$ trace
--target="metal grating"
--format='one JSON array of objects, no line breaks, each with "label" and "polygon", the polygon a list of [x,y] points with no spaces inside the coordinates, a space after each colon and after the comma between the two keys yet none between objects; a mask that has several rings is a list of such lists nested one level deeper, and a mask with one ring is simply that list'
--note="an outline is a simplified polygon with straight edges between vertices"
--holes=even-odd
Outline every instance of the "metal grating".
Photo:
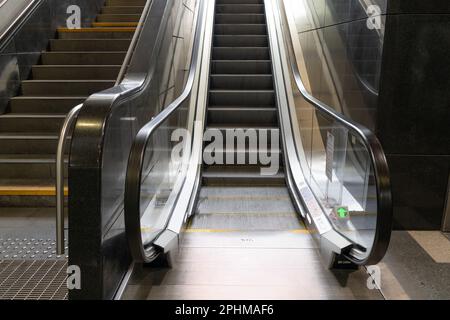
[{"label": "metal grating", "polygon": [[68,291],[66,283],[67,279],[67,260],[58,260],[0,260],[0,300],[63,300],[67,299]]}]

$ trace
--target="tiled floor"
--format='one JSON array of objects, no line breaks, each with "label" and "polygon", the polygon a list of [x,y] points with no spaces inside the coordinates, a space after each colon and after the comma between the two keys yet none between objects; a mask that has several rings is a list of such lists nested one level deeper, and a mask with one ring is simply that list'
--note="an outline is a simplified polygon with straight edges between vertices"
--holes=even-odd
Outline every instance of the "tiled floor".
[{"label": "tiled floor", "polygon": [[[427,239],[438,239],[436,246],[447,248],[450,246],[450,239],[443,237],[441,233],[437,231],[420,232],[420,236],[413,232],[401,231],[395,231],[392,235],[391,245],[386,256],[380,264],[382,282],[381,289],[386,299],[450,299],[450,263],[442,262],[440,263],[436,261],[446,261],[448,252],[442,252],[442,256],[435,256],[440,252],[431,246]],[[442,242],[449,241],[449,243]]]},{"label": "tiled floor", "polygon": [[0,207],[0,238],[22,238],[26,237],[43,238],[55,238],[55,220],[56,213],[55,208],[4,208]]}]

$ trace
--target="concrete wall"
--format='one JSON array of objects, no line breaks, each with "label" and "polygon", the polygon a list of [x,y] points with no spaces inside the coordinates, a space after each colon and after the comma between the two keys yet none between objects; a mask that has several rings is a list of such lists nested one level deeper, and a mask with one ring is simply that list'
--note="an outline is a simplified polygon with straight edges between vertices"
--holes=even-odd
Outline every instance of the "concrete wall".
[{"label": "concrete wall", "polygon": [[1,36],[4,32],[11,24],[15,19],[18,14],[29,4],[34,0],[0,0],[0,34]]}]

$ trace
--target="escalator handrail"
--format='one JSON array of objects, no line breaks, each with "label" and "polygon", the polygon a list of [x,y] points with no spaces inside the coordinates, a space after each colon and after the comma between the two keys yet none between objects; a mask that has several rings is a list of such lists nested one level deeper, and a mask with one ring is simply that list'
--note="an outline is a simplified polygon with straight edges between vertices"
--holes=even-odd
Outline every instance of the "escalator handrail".
[{"label": "escalator handrail", "polygon": [[[72,133],[74,124],[79,114],[83,107],[83,104],[79,104],[70,110],[65,119],[59,135],[56,157],[56,222],[56,250],[58,255],[62,255],[65,253],[64,238],[64,201],[65,196],[64,191],[64,181],[65,177],[64,172],[64,167],[65,155],[68,143],[68,136]],[[119,86],[122,80],[123,80],[139,38],[142,32],[142,28],[145,22],[151,7],[153,0],[147,0],[131,42],[115,83],[115,86]]]},{"label": "escalator handrail", "polygon": [[202,25],[205,19],[204,7],[207,0],[200,0],[199,9],[200,16],[198,17],[194,38],[194,42],[190,65],[188,78],[183,92],[166,108],[140,129],[133,142],[128,162],[125,186],[125,199],[124,203],[125,213],[125,225],[127,238],[132,256],[135,261],[148,262],[152,254],[148,255],[142,241],[140,218],[140,197],[142,170],[145,155],[148,144],[154,132],[188,99],[191,95],[198,66],[198,58],[201,50],[200,45]]},{"label": "escalator handrail", "polygon": [[[96,190],[90,193],[90,197],[84,203],[86,207],[92,208],[90,215],[94,214],[95,218],[84,219],[87,227],[99,228],[99,223],[107,223],[105,229],[110,228],[110,223],[118,217],[123,210],[123,199],[118,199],[115,204],[116,208],[107,212],[109,217],[102,212],[103,196],[103,173],[105,160],[107,137],[108,131],[114,130],[111,120],[115,112],[119,112],[128,107],[127,102],[148,92],[155,80],[155,75],[159,62],[157,58],[162,46],[164,35],[169,26],[170,18],[175,0],[146,0],[151,2],[150,8],[146,15],[139,41],[137,43],[125,74],[119,85],[91,95],[84,103],[77,116],[70,143],[69,164],[69,187],[71,195],[81,191],[85,188],[84,184],[74,184],[76,190],[72,189],[71,169],[76,168],[77,170],[86,168],[93,173],[89,182]],[[69,219],[79,219],[80,215],[85,215],[86,211],[76,208],[75,212],[69,213]],[[73,207],[71,200],[76,196],[71,196],[69,200],[69,209]],[[94,242],[98,239],[88,240]]]},{"label": "escalator handrail", "polygon": [[[332,108],[310,94],[307,90],[302,80],[298,66],[294,58],[295,54],[293,47],[293,41],[290,28],[288,25],[286,30],[282,31],[288,38],[285,42],[288,46],[290,53],[288,57],[294,78],[296,87],[305,100],[311,104],[316,109],[325,114],[354,133],[358,135],[368,150],[374,171],[377,194],[377,206],[378,212],[374,243],[371,251],[367,258],[363,260],[359,260],[351,256],[348,257],[356,263],[361,264],[377,264],[385,254],[389,245],[392,227],[392,201],[390,177],[389,169],[386,157],[384,151],[380,142],[376,136],[371,130],[360,124],[337,112]],[[287,17],[286,10],[283,4],[284,13]]]},{"label": "escalator handrail", "polygon": [[120,69],[115,85],[119,85],[123,79],[125,75],[130,62],[142,31],[143,26],[145,22],[149,12],[152,4],[153,4],[153,0],[147,0],[142,13],[135,32],[132,39],[127,52],[124,60]]}]

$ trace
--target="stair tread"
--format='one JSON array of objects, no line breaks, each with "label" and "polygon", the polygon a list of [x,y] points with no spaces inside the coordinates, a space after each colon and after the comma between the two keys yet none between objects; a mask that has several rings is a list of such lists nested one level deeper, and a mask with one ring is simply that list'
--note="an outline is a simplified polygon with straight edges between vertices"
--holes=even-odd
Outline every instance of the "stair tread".
[{"label": "stair tread", "polygon": [[[54,154],[0,154],[0,164],[9,163],[55,163],[56,161],[56,155]],[[66,159],[66,163],[67,161],[69,159]]]},{"label": "stair tread", "polygon": [[126,51],[106,51],[108,52],[102,51],[43,51],[42,54],[48,54],[61,55],[74,54],[78,55],[85,54],[103,54],[101,55],[110,54],[125,54],[128,52]]},{"label": "stair tread", "polygon": [[106,68],[117,67],[121,67],[121,65],[34,65],[33,68]]},{"label": "stair tread", "polygon": [[24,80],[21,82],[27,84],[40,83],[44,83],[57,84],[62,83],[60,84],[80,83],[115,83],[116,81],[117,80],[109,79],[94,79],[96,80],[88,79],[59,79],[55,80],[51,79],[33,79],[29,80]]},{"label": "stair tread", "polygon": [[15,139],[19,140],[20,139],[41,140],[50,140],[59,139],[58,135],[47,132],[6,132],[4,133],[0,133],[0,140],[3,139],[13,140]]},{"label": "stair tread", "polygon": [[[261,63],[266,62],[264,63],[269,63],[272,61],[270,60],[255,60],[257,59],[250,60],[228,59],[212,59],[212,62],[218,62],[241,63],[254,63],[256,62]],[[227,47],[220,47],[223,48],[229,48]],[[252,46],[251,48],[253,48]]]},{"label": "stair tread", "polygon": [[68,33],[88,33],[93,32],[91,33],[100,32],[113,32],[111,33],[118,32],[135,32],[137,28],[133,27],[84,27],[86,28],[75,29],[63,28],[59,28],[58,27],[57,32]]},{"label": "stair tread", "polygon": [[65,118],[66,116],[66,114],[44,114],[40,113],[36,114],[26,113],[10,113],[6,114],[0,115],[0,118],[39,118],[57,118],[55,119]]},{"label": "stair tread", "polygon": [[247,74],[249,73],[243,74],[225,74],[217,73],[210,76],[215,77],[221,77],[219,76],[226,77],[272,77],[272,74]]},{"label": "stair tread", "polygon": [[233,89],[225,90],[227,89],[211,89],[210,92],[233,92],[237,93],[242,92],[240,93],[251,92],[257,93],[260,92],[266,92],[271,93],[275,92],[274,90],[266,89],[262,89],[258,90],[254,89],[247,89],[243,90]]},{"label": "stair tread", "polygon": [[120,27],[118,28],[126,27],[124,28],[131,27],[137,27],[139,23],[137,22],[93,22],[92,25],[94,28],[115,27]]},{"label": "stair tread", "polygon": [[227,178],[231,177],[242,178],[262,178],[264,179],[271,178],[275,179],[284,177],[284,172],[281,171],[273,175],[268,176],[262,175],[260,171],[263,166],[256,166],[244,165],[240,166],[232,165],[224,166],[220,165],[214,165],[212,166],[207,166],[203,173],[203,177],[220,178],[222,177]]},{"label": "stair tread", "polygon": [[249,111],[253,112],[254,111],[274,111],[278,109],[274,106],[259,107],[239,106],[210,106],[209,105],[208,110],[221,110],[232,111],[236,110]]},{"label": "stair tread", "polygon": [[[56,196],[56,190],[55,181],[51,179],[0,179],[0,196]],[[68,193],[67,181],[65,181],[64,193],[67,197]]]},{"label": "stair tread", "polygon": [[249,128],[254,129],[262,129],[260,130],[269,129],[279,129],[278,125],[274,126],[269,126],[265,125],[263,126],[256,124],[218,124],[211,126],[207,126],[206,130],[211,129],[245,129]]},{"label": "stair tread", "polygon": [[12,97],[11,100],[34,100],[38,99],[59,100],[79,100],[84,99],[84,100],[88,98],[88,96],[34,96],[36,95],[32,96],[31,95],[29,96],[20,96]]}]

